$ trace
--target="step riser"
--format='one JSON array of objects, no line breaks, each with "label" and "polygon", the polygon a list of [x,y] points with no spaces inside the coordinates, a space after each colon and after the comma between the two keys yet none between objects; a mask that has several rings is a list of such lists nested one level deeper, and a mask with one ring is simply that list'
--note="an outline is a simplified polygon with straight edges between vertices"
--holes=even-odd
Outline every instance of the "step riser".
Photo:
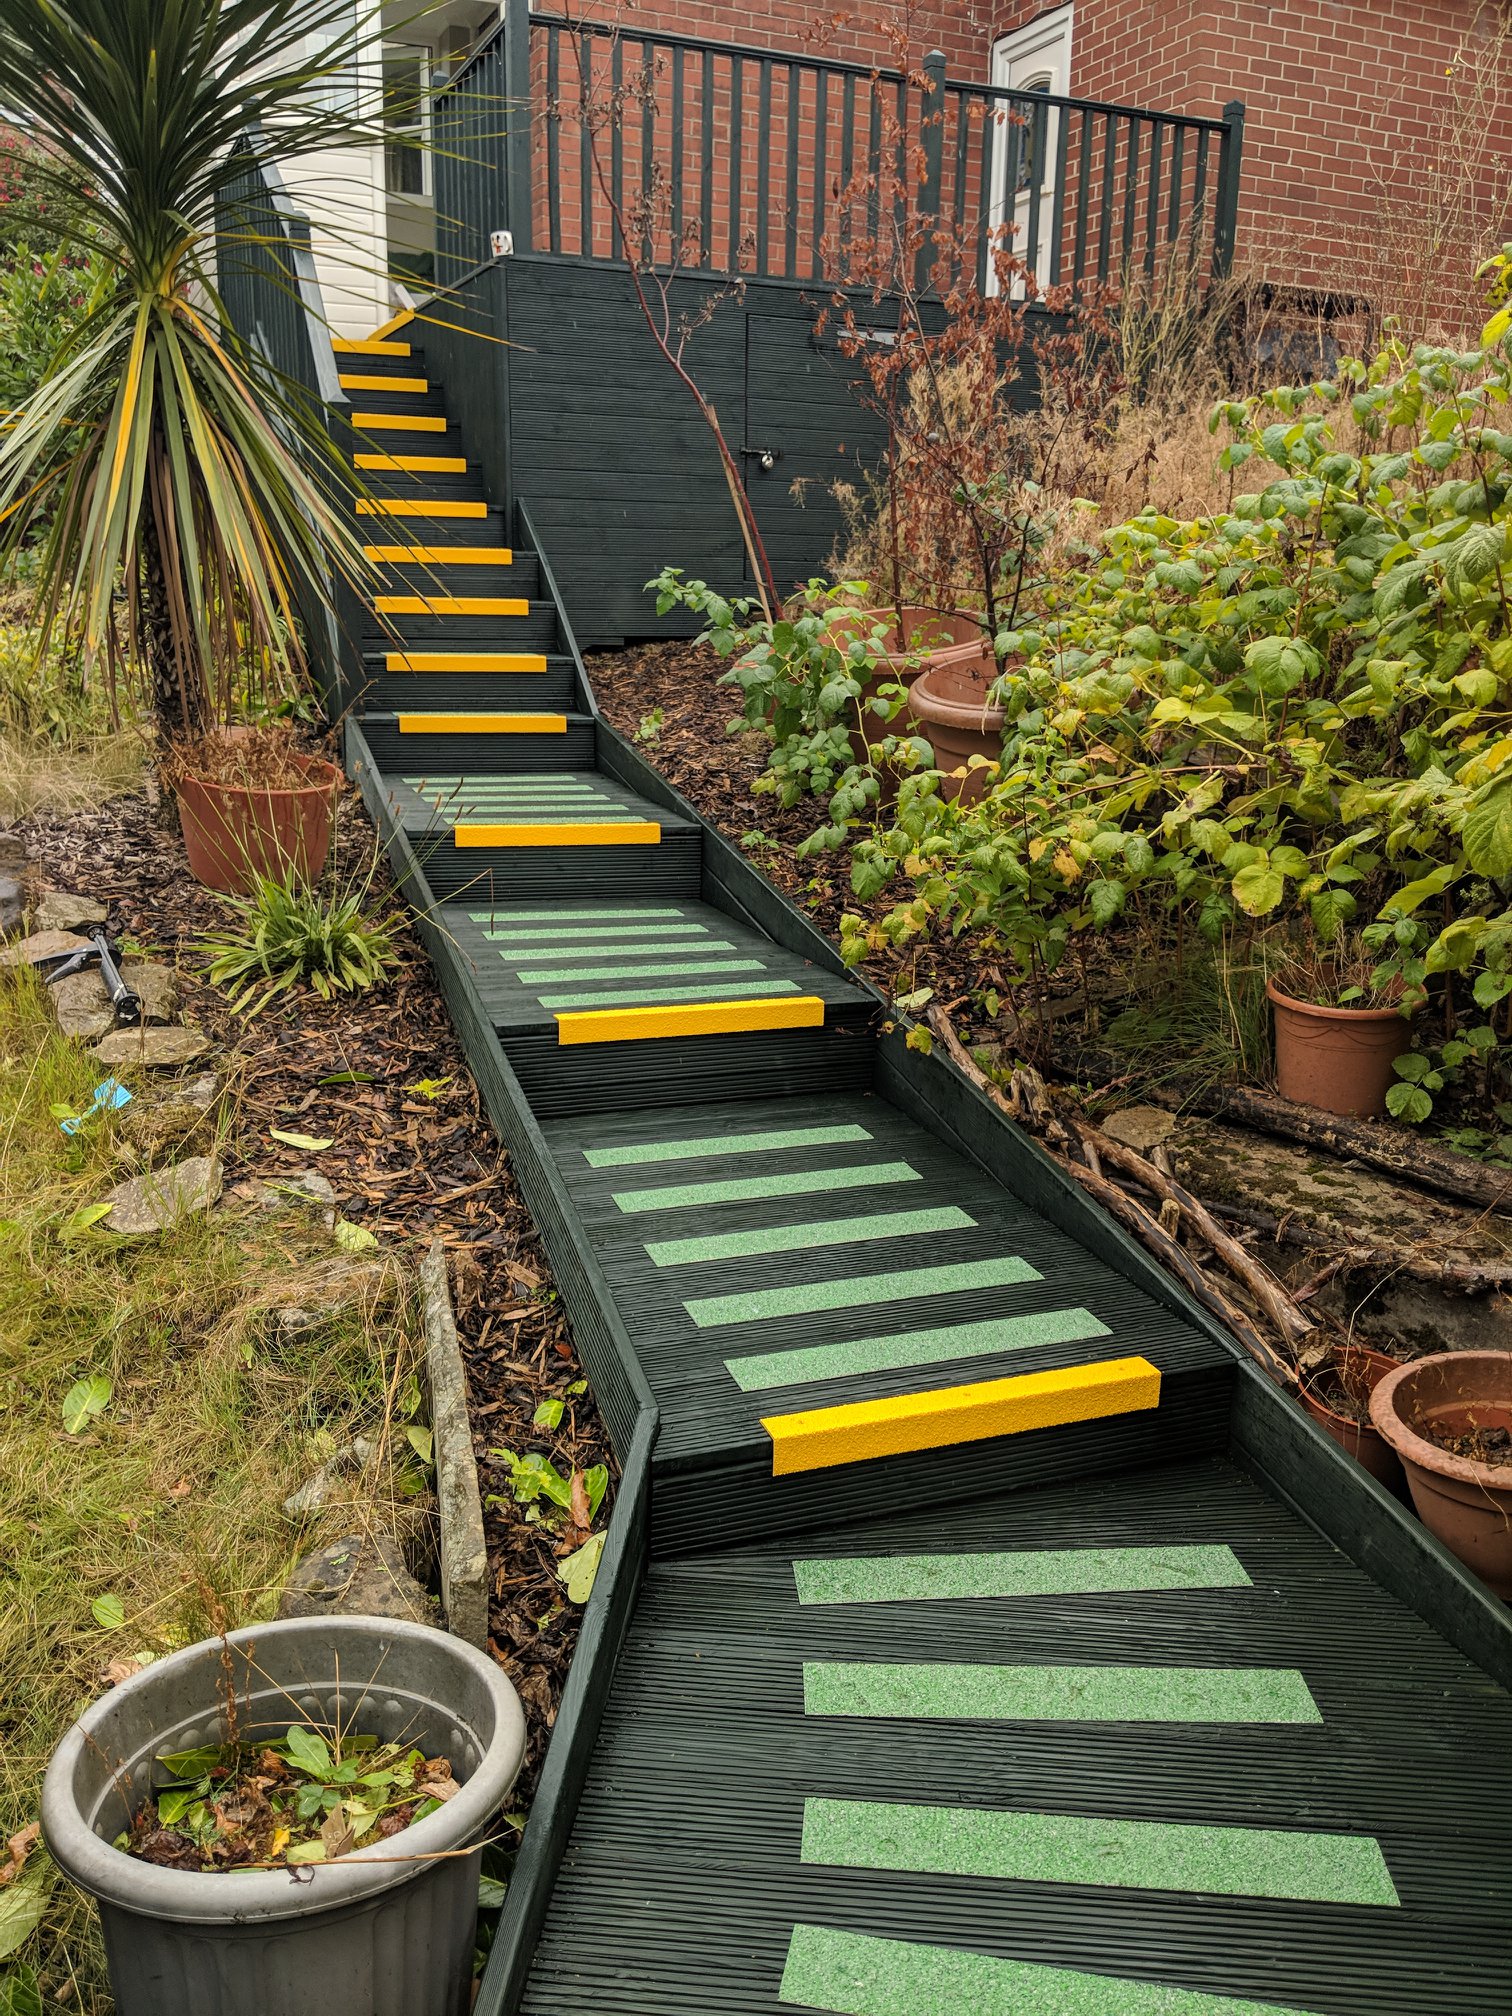
[{"label": "step riser", "polygon": [[863,1091],[871,1087],[872,1053],[863,1016],[832,1020],[818,1029],[563,1046],[549,1036],[507,1036],[503,1044],[535,1113],[543,1119],[590,1113],[603,1106],[606,1085],[612,1083],[617,1109],[658,1109],[670,1103],[718,1102],[748,1093],[753,1043],[760,1045],[764,1072],[782,1093],[822,1095],[839,1090]]},{"label": "step riser", "polygon": [[359,710],[369,714],[404,711],[496,710],[573,712],[581,706],[574,677],[566,670],[551,669],[543,673],[489,674],[375,674],[358,695]]},{"label": "step riser", "polygon": [[535,604],[528,616],[467,616],[401,615],[371,616],[363,641],[364,655],[370,655],[381,647],[390,650],[475,650],[492,652],[531,651],[559,654],[561,649],[554,612],[545,604]]},{"label": "step riser", "polygon": [[[695,832],[664,833],[658,844],[527,848],[456,848],[447,832],[410,832],[410,840],[433,891],[440,900],[466,900],[473,908],[493,903],[660,896],[696,900],[701,886],[701,836]],[[554,751],[544,761],[516,767],[546,770],[556,768]]]},{"label": "step riser", "polygon": [[[477,776],[499,775],[521,770],[583,770],[591,768],[595,754],[592,722],[569,722],[564,733],[505,732],[481,734],[401,732],[397,725],[369,717],[364,719],[364,733],[380,767],[391,775],[467,774]],[[531,712],[545,710],[532,700]],[[436,703],[428,697],[426,706],[434,710]]]},{"label": "step riser", "polygon": [[1215,1455],[1227,1448],[1235,1372],[1230,1366],[1168,1374],[1156,1409],[1010,1435],[953,1449],[930,1449],[829,1469],[773,1477],[770,1460],[681,1473],[654,1472],[650,1545],[658,1556],[707,1551],[713,1532],[723,1546],[865,1517],[888,1505],[938,1505],[944,1464],[963,1503],[1083,1476],[1093,1477],[1156,1463]]},{"label": "step riser", "polygon": [[379,563],[379,593],[385,595],[401,594],[458,597],[481,596],[538,599],[539,571],[532,558],[509,565],[470,564],[459,566],[438,562]]},{"label": "step riser", "polygon": [[[352,518],[356,534],[364,544],[438,544],[453,543],[509,545],[503,512],[487,507],[481,499],[446,500],[437,494],[408,502],[402,511],[353,511]],[[427,508],[448,501],[467,502],[482,507],[463,516]],[[363,495],[369,499],[377,494],[368,485]]]},{"label": "step riser", "polygon": [[478,470],[408,471],[389,469],[359,469],[354,472],[358,495],[367,498],[422,502],[432,499],[476,503],[485,501]]}]

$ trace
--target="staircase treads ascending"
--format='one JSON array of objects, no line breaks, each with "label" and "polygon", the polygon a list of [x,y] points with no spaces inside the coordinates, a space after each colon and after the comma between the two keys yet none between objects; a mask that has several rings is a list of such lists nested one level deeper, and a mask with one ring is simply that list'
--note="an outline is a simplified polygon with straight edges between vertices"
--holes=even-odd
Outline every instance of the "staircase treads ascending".
[{"label": "staircase treads ascending", "polygon": [[[558,1019],[606,1010],[659,1010],[693,1004],[794,1003],[808,998],[864,1016],[869,1006],[851,982],[797,958],[738,921],[702,902],[622,902],[446,906],[440,916],[453,943],[472,966],[483,1001],[502,1037],[557,1027]],[[590,794],[581,785],[547,781],[533,805],[576,811],[590,804]]]},{"label": "staircase treads ascending", "polygon": [[[1512,2011],[1504,1954],[1512,1860],[1503,1817],[1512,1788],[1512,1700],[1298,1517],[1226,1461],[1215,1460],[1027,1490],[966,1507],[903,1505],[870,1523],[674,1562],[652,1556],[521,2007],[530,2016],[572,2008],[641,2016],[845,2012],[847,2016],[1417,2016]],[[969,1664],[1043,1712],[1054,1690],[1096,1685],[1109,1718],[1126,1690],[1131,1719],[891,1717],[830,1712],[805,1677],[857,1665],[903,1669],[950,1683]],[[909,1565],[899,1601],[802,1603],[799,1582],[818,1562],[829,1576],[886,1574],[898,1559]],[[1144,1719],[1160,1692],[1202,1720]],[[934,1564],[935,1588],[918,1592],[922,1563]]]},{"label": "staircase treads ascending", "polygon": [[[829,1096],[691,1105],[550,1122],[546,1134],[663,1412],[657,1459],[773,1448],[763,1420],[1139,1357],[1166,1378],[1229,1365],[1225,1354],[1048,1225],[984,1173],[877,1096],[833,1093]],[[665,947],[682,944],[679,918],[644,916],[641,927]],[[724,942],[737,942],[727,919],[718,920]]]}]

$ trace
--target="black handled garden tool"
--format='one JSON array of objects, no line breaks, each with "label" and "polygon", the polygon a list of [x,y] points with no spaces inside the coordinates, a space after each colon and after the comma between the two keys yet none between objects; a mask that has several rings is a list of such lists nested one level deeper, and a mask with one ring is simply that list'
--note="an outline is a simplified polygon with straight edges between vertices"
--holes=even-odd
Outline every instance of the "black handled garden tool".
[{"label": "black handled garden tool", "polygon": [[135,1027],[142,1022],[142,1000],[125,982],[111,952],[104,932],[94,931],[89,934],[90,944],[68,953],[46,955],[36,962],[39,966],[49,965],[52,960],[59,961],[44,974],[44,984],[51,985],[85,967],[93,960],[97,959],[118,1026]]}]

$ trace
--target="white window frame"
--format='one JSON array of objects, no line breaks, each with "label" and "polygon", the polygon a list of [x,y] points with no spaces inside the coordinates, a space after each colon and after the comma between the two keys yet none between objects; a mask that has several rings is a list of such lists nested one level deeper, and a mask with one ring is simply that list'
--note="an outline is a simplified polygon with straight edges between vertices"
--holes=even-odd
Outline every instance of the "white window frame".
[{"label": "white window frame", "polygon": [[[385,160],[384,169],[384,187],[387,200],[405,203],[431,203],[434,199],[432,152],[432,94],[437,54],[429,44],[385,38],[379,52],[381,84],[383,64],[390,50],[419,56],[421,65],[419,117],[414,127],[389,126],[386,107],[384,117]],[[387,147],[390,138],[408,142],[414,134],[422,169],[422,187],[419,192],[396,190],[388,186]]]},{"label": "white window frame", "polygon": [[[994,86],[1021,90],[1043,88],[1051,98],[1070,96],[1074,4],[1057,6],[1026,24],[993,40],[988,77]],[[1010,128],[999,126],[992,154],[988,227],[994,231],[1006,221],[1016,221],[1019,226],[1010,247],[1021,258],[1025,251],[1025,224],[1029,207],[1028,190],[1009,192],[1006,187]],[[1059,140],[1060,111],[1052,106],[1045,119],[1040,196],[1041,237],[1043,241],[1054,194],[1054,166]],[[995,276],[989,271],[989,291],[995,291]],[[1023,81],[1015,85],[1015,72]],[[1013,291],[1022,292],[1021,281]]]}]

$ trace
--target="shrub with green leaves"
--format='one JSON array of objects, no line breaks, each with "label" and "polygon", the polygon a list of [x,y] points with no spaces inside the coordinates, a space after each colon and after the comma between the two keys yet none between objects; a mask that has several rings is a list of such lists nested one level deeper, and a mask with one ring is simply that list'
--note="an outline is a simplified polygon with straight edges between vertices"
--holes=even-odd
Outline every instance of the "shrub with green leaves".
[{"label": "shrub with green leaves", "polygon": [[206,976],[215,984],[235,990],[232,1011],[254,1016],[276,997],[301,984],[309,984],[323,1000],[339,992],[360,992],[372,987],[400,962],[396,939],[400,921],[396,915],[375,922],[363,914],[366,886],[333,893],[259,876],[253,895],[225,899],[237,922],[203,939],[200,949],[211,956]]}]

